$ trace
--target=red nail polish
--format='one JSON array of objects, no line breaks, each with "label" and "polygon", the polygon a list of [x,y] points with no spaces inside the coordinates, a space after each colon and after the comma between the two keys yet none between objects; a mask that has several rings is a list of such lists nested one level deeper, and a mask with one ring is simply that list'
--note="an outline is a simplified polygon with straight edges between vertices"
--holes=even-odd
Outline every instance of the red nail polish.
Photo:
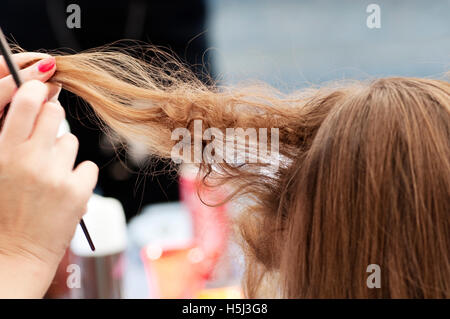
[{"label": "red nail polish", "polygon": [[42,73],[44,73],[50,71],[55,65],[55,58],[53,57],[49,57],[39,62],[38,66],[38,70]]}]

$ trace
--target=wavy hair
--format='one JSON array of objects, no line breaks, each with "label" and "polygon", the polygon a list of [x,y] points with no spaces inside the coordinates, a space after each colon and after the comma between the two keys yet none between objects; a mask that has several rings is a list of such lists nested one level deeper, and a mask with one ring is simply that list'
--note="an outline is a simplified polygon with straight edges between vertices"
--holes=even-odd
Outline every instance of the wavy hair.
[{"label": "wavy hair", "polygon": [[[176,59],[158,49],[152,49],[152,59],[135,58],[118,50],[96,49],[84,53],[56,56],[57,68],[53,80],[89,103],[101,122],[121,136],[144,143],[150,153],[162,158],[170,158],[172,149],[177,142],[170,137],[177,127],[193,131],[193,120],[202,120],[203,131],[209,128],[279,128],[280,165],[268,173],[271,164],[249,163],[242,164],[201,162],[200,167],[206,185],[210,179],[219,184],[230,184],[233,190],[228,199],[246,198],[238,223],[247,257],[245,288],[247,297],[330,298],[450,298],[450,84],[443,80],[394,77],[304,90],[284,95],[266,85],[223,87],[202,82]],[[368,265],[379,264],[381,271],[381,287],[372,289],[367,286]]]}]

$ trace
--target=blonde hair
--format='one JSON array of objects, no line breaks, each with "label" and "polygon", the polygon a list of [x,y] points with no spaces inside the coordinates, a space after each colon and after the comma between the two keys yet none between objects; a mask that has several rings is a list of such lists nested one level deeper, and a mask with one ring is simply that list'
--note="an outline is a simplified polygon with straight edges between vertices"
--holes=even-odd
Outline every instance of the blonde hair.
[{"label": "blonde hair", "polygon": [[[272,294],[279,287],[283,298],[450,298],[450,83],[439,80],[395,77],[375,80],[367,83],[357,82],[339,87],[302,90],[286,96],[265,85],[227,88],[204,84],[178,61],[161,51],[153,50],[153,59],[147,62],[113,50],[94,50],[80,54],[56,56],[57,72],[52,79],[89,103],[102,122],[122,136],[145,143],[150,153],[168,159],[176,142],[170,138],[173,130],[180,127],[192,130],[193,120],[202,119],[203,128],[278,128],[281,165],[273,174],[266,174],[259,163],[235,166],[228,163],[200,163],[206,178],[213,170],[215,181],[232,184],[235,190],[232,196],[244,195],[252,198],[239,223],[247,254],[246,292],[249,297],[262,296],[263,283],[273,277]],[[370,289],[367,285],[367,266],[374,263],[381,267],[381,289]]]}]

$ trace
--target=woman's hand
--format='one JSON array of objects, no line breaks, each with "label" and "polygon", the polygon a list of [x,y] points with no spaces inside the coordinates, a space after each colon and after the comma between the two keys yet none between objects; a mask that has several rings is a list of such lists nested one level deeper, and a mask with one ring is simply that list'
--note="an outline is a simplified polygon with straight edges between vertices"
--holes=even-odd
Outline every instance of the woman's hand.
[{"label": "woman's hand", "polygon": [[[64,110],[56,99],[50,96],[56,93],[54,85],[42,83],[53,70],[38,81],[34,80],[24,83],[14,96],[0,136],[0,297],[42,297],[50,284],[59,262],[69,244],[75,229],[86,209],[87,202],[97,181],[98,168],[93,162],[84,162],[73,169],[79,143],[74,135],[67,134],[57,139],[58,128],[64,117]],[[0,80],[0,108],[11,99],[14,90],[8,84],[12,79],[5,77]],[[24,80],[37,75],[36,71],[37,65],[33,65],[22,71]]]},{"label": "woman's hand", "polygon": [[[19,53],[12,56],[15,63],[20,67],[27,64],[31,61],[40,59],[37,62],[26,68],[19,71],[20,74],[23,81],[37,80],[45,82],[52,77],[56,69],[55,59],[49,55],[41,53]],[[9,73],[7,66],[3,57],[0,55],[0,116],[1,116],[6,105],[11,101],[12,97],[16,90],[16,85],[12,77]]]}]

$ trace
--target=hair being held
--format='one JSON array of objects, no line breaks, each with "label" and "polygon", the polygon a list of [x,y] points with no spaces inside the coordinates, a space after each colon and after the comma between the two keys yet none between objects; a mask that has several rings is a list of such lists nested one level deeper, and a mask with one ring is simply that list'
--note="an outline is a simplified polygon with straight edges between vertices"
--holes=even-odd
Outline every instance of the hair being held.
[{"label": "hair being held", "polygon": [[[103,50],[56,56],[57,71],[52,80],[88,102],[101,121],[121,136],[144,143],[152,155],[170,159],[172,147],[178,142],[170,138],[175,128],[186,128],[193,131],[193,120],[202,120],[202,129],[251,128],[279,128],[280,166],[270,174],[262,163],[246,163],[242,165],[204,161],[200,166],[206,183],[227,184],[234,190],[232,198],[249,197],[251,203],[240,216],[238,224],[247,258],[246,295],[251,297],[326,298],[450,298],[450,85],[447,81],[415,78],[385,78],[366,83],[358,82],[341,86],[305,90],[284,95],[267,86],[245,86],[229,88],[205,84],[179,62],[169,55],[154,49],[153,60],[145,61],[115,50]],[[381,289],[370,289],[367,285],[367,266],[375,263],[381,267]]]}]

